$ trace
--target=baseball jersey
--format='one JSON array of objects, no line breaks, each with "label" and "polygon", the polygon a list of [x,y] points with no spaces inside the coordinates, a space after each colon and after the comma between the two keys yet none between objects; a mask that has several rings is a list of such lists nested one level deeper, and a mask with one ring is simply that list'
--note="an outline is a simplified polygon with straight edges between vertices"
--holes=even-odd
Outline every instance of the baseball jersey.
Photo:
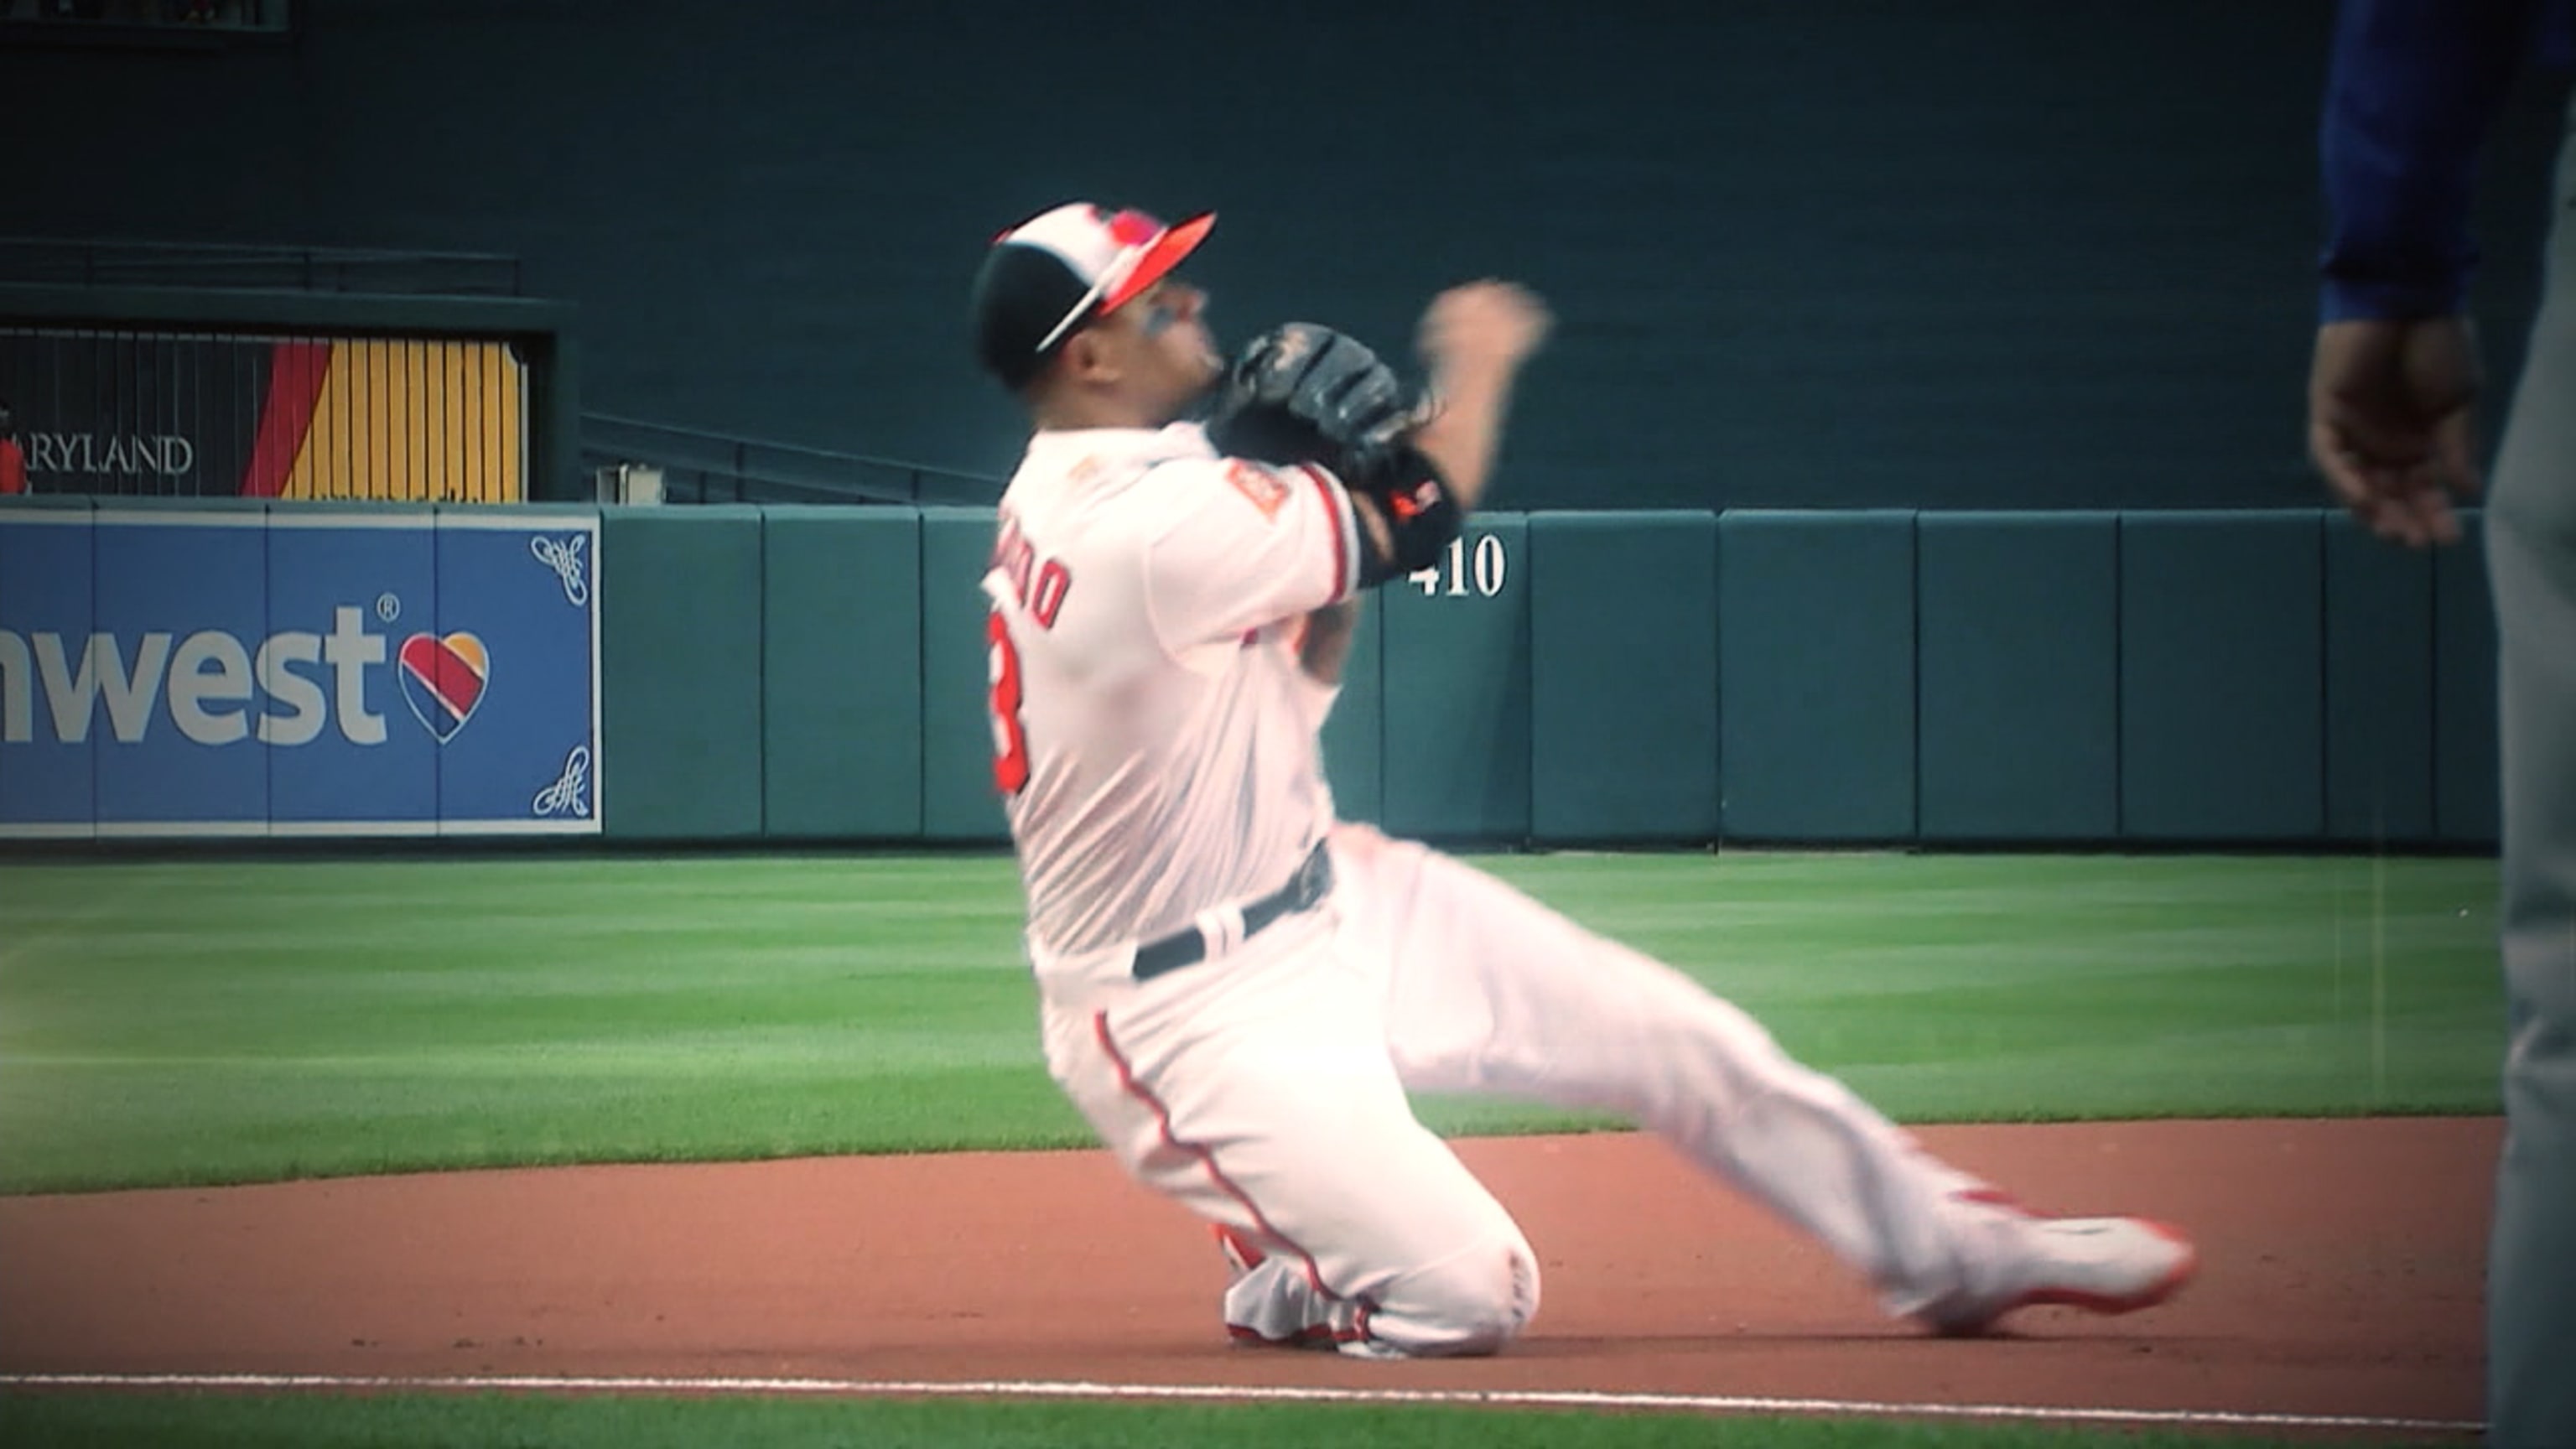
[{"label": "baseball jersey", "polygon": [[1273,468],[1217,455],[1196,423],[1161,428],[1039,431],[1001,499],[995,551],[985,577],[995,774],[1018,850],[1032,954],[1042,975],[1048,959],[1150,941],[1191,924],[1199,912],[1264,896],[1288,881],[1331,820],[1320,757],[1317,689],[1295,657],[1306,612],[1349,598],[1359,585],[1359,532],[1344,488],[1322,468]]}]

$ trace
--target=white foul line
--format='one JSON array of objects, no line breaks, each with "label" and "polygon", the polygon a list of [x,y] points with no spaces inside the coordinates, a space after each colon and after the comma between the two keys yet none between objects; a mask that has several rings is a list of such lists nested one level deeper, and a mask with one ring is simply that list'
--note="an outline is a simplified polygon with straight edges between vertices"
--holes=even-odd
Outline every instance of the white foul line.
[{"label": "white foul line", "polygon": [[523,1376],[356,1376],[245,1374],[0,1374],[0,1388],[503,1391],[846,1396],[851,1397],[968,1397],[1231,1402],[1316,1402],[1378,1404],[1469,1404],[1489,1406],[1884,1417],[1921,1417],[2273,1429],[2379,1430],[2472,1435],[2483,1429],[2481,1422],[2203,1410],[2167,1410],[1782,1398],[1562,1390],[1432,1390],[1125,1384],[1049,1381],[895,1381],[798,1378]]}]

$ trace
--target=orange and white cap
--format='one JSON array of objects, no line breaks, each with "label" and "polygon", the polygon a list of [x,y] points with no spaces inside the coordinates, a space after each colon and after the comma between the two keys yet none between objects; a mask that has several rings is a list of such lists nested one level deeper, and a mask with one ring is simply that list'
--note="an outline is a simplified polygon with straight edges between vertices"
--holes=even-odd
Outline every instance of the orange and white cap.
[{"label": "orange and white cap", "polygon": [[1076,202],[1058,206],[997,235],[976,278],[972,306],[979,361],[1014,388],[1024,383],[1063,340],[1084,325],[1124,304],[1162,278],[1202,242],[1215,222],[1214,212],[1202,213],[1169,225],[1146,213]]}]

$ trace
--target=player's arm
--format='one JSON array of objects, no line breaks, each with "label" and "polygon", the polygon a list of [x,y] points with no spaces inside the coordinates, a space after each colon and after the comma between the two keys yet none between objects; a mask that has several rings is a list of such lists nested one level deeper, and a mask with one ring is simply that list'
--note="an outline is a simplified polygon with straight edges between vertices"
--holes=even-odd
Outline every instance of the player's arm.
[{"label": "player's arm", "polygon": [[1309,613],[1304,620],[1304,633],[1298,644],[1299,666],[1310,679],[1329,687],[1339,687],[1350,652],[1362,606],[1361,598],[1355,597]]},{"label": "player's arm", "polygon": [[1432,415],[1409,433],[1393,464],[1400,471],[1384,479],[1352,480],[1351,498],[1369,551],[1363,571],[1363,585],[1371,586],[1429,565],[1483,498],[1497,455],[1518,372],[1549,331],[1553,321],[1536,295],[1514,284],[1487,280],[1451,289],[1437,296],[1422,318],[1417,346],[1431,373]]},{"label": "player's arm", "polygon": [[1431,372],[1436,411],[1411,436],[1412,444],[1439,468],[1462,515],[1478,509],[1490,477],[1519,370],[1546,338],[1553,320],[1535,294],[1509,283],[1488,280],[1452,289],[1435,298],[1420,324],[1418,347]]},{"label": "player's arm", "polygon": [[1512,284],[1486,280],[1443,292],[1425,312],[1417,343],[1431,374],[1428,398],[1417,400],[1365,344],[1317,323],[1287,323],[1254,339],[1226,371],[1205,426],[1209,442],[1227,459],[1254,466],[1303,469],[1343,497],[1358,543],[1357,586],[1365,590],[1432,564],[1485,496],[1517,372],[1547,332],[1551,321],[1536,296]]},{"label": "player's arm", "polygon": [[1142,562],[1147,613],[1165,647],[1178,657],[1207,644],[1233,646],[1245,632],[1309,614],[1351,598],[1358,589],[1363,553],[1350,495],[1328,471],[1308,465],[1266,465],[1239,458],[1177,460],[1154,470],[1146,496],[1163,515],[1146,540]]},{"label": "player's arm", "polygon": [[[1425,553],[1434,556],[1481,501],[1490,479],[1519,369],[1542,342],[1552,322],[1540,300],[1510,283],[1484,282],[1453,289],[1436,298],[1423,320],[1417,345],[1431,370],[1436,409],[1408,438],[1412,450],[1431,465],[1448,496],[1447,520],[1391,520],[1393,499],[1354,489],[1349,497],[1368,552],[1362,579],[1368,584],[1414,570]],[[1338,685],[1347,662],[1361,606],[1355,599],[1310,614],[1299,650],[1301,669],[1321,684]],[[1429,537],[1399,540],[1397,530],[1404,521],[1424,524]]]},{"label": "player's arm", "polygon": [[2473,409],[2482,378],[2464,297],[2476,257],[2468,219],[2478,152],[2533,32],[2536,8],[2526,0],[2347,0],[2337,20],[2318,140],[2330,229],[2320,262],[2320,318],[2308,387],[2310,456],[2340,502],[2378,535],[2415,544],[2453,541],[2460,533],[2449,499],[2479,490]]},{"label": "player's arm", "polygon": [[2477,255],[2468,220],[2478,153],[2533,33],[2536,7],[2527,0],[2347,0],[2337,16],[2319,139],[2329,231],[2321,260],[2323,320],[2421,318],[2459,312]]}]

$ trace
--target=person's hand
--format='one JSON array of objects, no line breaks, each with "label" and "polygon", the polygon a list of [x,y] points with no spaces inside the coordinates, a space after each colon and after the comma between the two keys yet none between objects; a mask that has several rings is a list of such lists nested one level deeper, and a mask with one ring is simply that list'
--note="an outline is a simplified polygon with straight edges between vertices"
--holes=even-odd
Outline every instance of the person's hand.
[{"label": "person's hand", "polygon": [[1459,511],[1472,514],[1481,505],[1520,364],[1541,344],[1553,323],[1548,310],[1535,294],[1515,284],[1487,279],[1446,290],[1433,299],[1420,321],[1416,345],[1432,376],[1412,433],[1413,445],[1438,468]]},{"label": "person's hand", "polygon": [[2481,381],[2473,330],[2465,317],[2449,316],[2408,321],[2354,320],[2327,323],[2318,330],[2309,385],[2309,454],[2339,501],[2377,536],[2416,547],[2456,542],[2461,534],[2451,499],[2475,497],[2481,485],[2475,454],[2474,405]]},{"label": "person's hand", "polygon": [[1454,287],[1438,295],[1426,310],[1419,329],[1418,348],[1425,361],[1439,371],[1495,367],[1509,370],[1538,348],[1552,326],[1552,317],[1538,295],[1516,284],[1490,279]]}]

